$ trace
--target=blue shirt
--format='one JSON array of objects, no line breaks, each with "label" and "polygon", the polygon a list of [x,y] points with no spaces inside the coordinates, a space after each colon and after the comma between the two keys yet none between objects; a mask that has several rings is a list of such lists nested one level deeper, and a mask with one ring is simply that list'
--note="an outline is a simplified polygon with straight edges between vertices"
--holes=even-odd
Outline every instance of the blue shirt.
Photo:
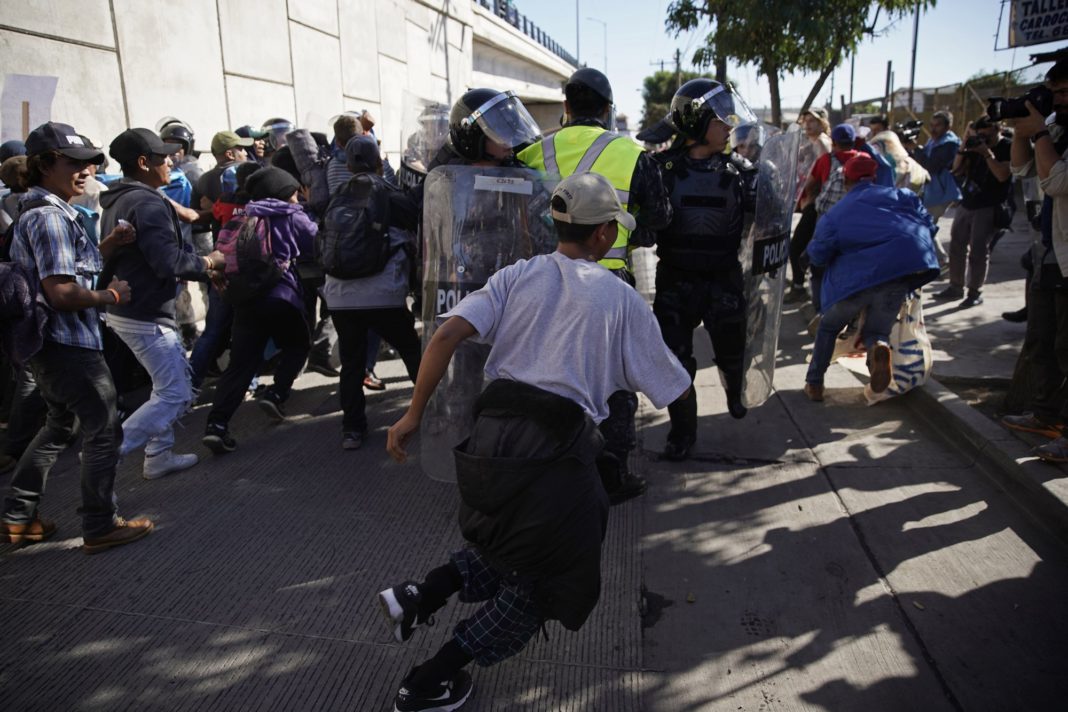
[{"label": "blue shirt", "polygon": [[[50,205],[30,210],[22,214],[12,240],[11,255],[12,261],[20,265],[39,282],[51,276],[70,276],[84,289],[92,289],[94,280],[103,267],[103,258],[79,220],[78,211],[55,195],[37,185],[30,188],[20,202],[41,199],[47,200]],[[101,351],[102,345],[98,311],[94,307],[76,311],[50,311],[45,333],[46,340],[66,345]]]}]

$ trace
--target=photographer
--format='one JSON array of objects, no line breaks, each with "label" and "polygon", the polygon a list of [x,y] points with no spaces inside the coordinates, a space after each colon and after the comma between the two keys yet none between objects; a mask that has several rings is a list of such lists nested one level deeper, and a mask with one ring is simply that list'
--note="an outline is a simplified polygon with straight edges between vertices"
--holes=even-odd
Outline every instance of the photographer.
[{"label": "photographer", "polygon": [[934,220],[936,224],[952,203],[960,200],[961,194],[951,172],[961,144],[959,137],[952,131],[953,115],[946,110],[933,113],[928,131],[932,139],[919,149],[913,141],[907,141],[903,144],[914,160],[929,172],[932,181],[924,193],[924,205]]},{"label": "photographer", "polygon": [[1031,412],[1004,418],[1003,423],[1013,429],[1044,434],[1055,439],[1035,449],[1035,454],[1050,462],[1068,462],[1068,443],[1061,426],[1068,421],[1068,405],[1065,388],[1068,377],[1068,160],[1068,60],[1060,60],[1046,73],[1046,85],[1052,93],[1053,122],[1047,125],[1046,118],[1029,100],[1027,104],[1029,115],[1016,121],[1011,150],[1012,173],[1020,177],[1037,176],[1044,195],[1041,213],[1041,239],[1032,253],[1036,269],[1028,297],[1027,332],[1014,378],[1029,379],[1032,386]]},{"label": "photographer", "polygon": [[967,132],[965,143],[955,159],[952,172],[961,179],[961,205],[952,225],[949,255],[949,269],[950,285],[933,296],[937,299],[945,300],[959,299],[964,296],[964,287],[967,276],[967,297],[959,304],[964,309],[983,303],[981,291],[986,279],[989,263],[989,247],[998,229],[1008,226],[1002,223],[1004,206],[1012,186],[1012,175],[1009,167],[1010,141],[1001,136],[999,123],[984,116],[974,122]]}]

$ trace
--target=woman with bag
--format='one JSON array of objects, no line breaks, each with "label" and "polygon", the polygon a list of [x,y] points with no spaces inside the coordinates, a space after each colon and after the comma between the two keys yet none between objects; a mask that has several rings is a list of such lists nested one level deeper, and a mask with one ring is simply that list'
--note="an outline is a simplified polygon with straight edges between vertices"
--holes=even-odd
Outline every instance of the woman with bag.
[{"label": "woman with bag", "polygon": [[843,173],[847,193],[818,223],[815,236],[806,250],[812,264],[825,267],[821,296],[823,312],[804,389],[805,396],[814,401],[823,401],[823,379],[830,362],[838,335],[862,310],[866,310],[861,336],[867,349],[872,392],[879,393],[886,391],[892,379],[892,354],[888,340],[902,304],[910,292],[937,277],[939,270],[932,237],[937,228],[914,192],[873,184],[878,164],[868,154],[859,154],[845,163]]}]

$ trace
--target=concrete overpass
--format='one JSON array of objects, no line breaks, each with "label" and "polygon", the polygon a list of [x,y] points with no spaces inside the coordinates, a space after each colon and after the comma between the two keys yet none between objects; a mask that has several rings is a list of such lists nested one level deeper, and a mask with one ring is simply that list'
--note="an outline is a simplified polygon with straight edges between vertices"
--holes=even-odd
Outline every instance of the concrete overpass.
[{"label": "concrete overpass", "polygon": [[6,3],[0,22],[0,65],[4,72],[0,103],[0,139],[22,138],[28,130],[49,119],[69,123],[102,146],[127,126],[153,126],[161,116],[175,115],[192,125],[203,150],[215,131],[247,124],[258,125],[274,115],[294,119],[301,126],[329,132],[327,121],[343,110],[368,109],[378,117],[378,133],[387,152],[395,153],[412,129],[421,104],[430,100],[450,104],[469,87],[486,86],[517,91],[546,129],[555,127],[562,111],[562,83],[574,68],[560,48],[521,16],[500,12],[491,0],[184,0],[29,0]]}]

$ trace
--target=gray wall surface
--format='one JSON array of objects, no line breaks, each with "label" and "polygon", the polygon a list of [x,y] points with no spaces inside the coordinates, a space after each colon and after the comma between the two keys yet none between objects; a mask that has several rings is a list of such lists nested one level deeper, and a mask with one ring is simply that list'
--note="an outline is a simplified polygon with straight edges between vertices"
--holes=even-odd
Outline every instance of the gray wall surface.
[{"label": "gray wall surface", "polygon": [[0,0],[0,64],[4,89],[0,93],[0,141],[21,137],[47,119],[69,123],[100,146],[131,125],[151,128],[164,116],[174,115],[195,128],[199,149],[206,150],[213,132],[246,124],[257,126],[272,116],[287,117],[303,127],[329,132],[328,120],[345,110],[367,109],[379,119],[376,131],[387,153],[397,151],[415,127],[420,106],[429,101],[451,103],[471,86],[514,89],[550,129],[561,112],[562,83],[574,68],[472,0],[95,0]]}]

